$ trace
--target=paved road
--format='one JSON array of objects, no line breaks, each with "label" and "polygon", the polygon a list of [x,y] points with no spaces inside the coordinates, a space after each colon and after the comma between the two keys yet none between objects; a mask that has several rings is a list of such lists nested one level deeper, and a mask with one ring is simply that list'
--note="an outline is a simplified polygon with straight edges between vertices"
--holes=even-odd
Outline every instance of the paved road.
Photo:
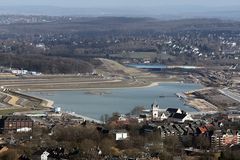
[{"label": "paved road", "polygon": [[75,84],[92,84],[107,83],[113,83],[120,82],[123,80],[108,80],[104,81],[92,81],[94,82],[89,81],[81,82],[83,81],[77,82],[70,82],[72,81],[66,82],[56,82],[50,83],[52,82],[45,83],[47,82],[43,83],[20,83],[5,85],[2,86],[5,88],[19,86],[27,86],[32,85],[36,86],[49,85],[63,85],[72,84],[70,85]]},{"label": "paved road", "polygon": [[226,88],[224,89],[219,89],[220,92],[226,96],[227,96],[239,102],[240,102],[240,95],[236,94],[232,92]]}]

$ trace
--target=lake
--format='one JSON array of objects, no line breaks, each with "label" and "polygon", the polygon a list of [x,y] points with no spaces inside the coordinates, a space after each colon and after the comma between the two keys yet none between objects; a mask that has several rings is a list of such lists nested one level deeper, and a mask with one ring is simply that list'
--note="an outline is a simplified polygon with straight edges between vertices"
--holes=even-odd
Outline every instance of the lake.
[{"label": "lake", "polygon": [[170,69],[200,69],[204,67],[194,66],[182,65],[170,66],[159,64],[130,64],[126,66],[131,67],[139,69],[146,69],[155,70]]},{"label": "lake", "polygon": [[87,91],[58,91],[36,92],[30,92],[30,94],[40,97],[46,98],[54,101],[56,106],[60,106],[63,110],[68,111],[75,112],[82,115],[97,119],[100,119],[101,115],[108,114],[110,115],[114,112],[125,113],[129,113],[134,107],[139,106],[145,106],[147,110],[155,99],[162,109],[170,107],[180,108],[188,112],[197,111],[191,107],[184,104],[182,100],[178,98],[175,94],[179,92],[183,92],[198,89],[203,88],[203,86],[199,84],[189,83],[161,83],[160,85],[152,87],[140,88],[131,88],[109,89],[102,89],[100,93],[104,94],[92,94]]},{"label": "lake", "polygon": [[167,66],[166,65],[156,64],[129,64],[128,67],[131,67],[141,69],[167,69]]}]

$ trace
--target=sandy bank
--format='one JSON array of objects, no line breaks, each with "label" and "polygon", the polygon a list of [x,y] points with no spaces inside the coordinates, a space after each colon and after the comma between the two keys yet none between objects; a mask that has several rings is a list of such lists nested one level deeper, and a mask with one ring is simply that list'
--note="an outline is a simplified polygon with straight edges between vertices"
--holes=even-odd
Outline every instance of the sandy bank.
[{"label": "sandy bank", "polygon": [[202,99],[199,99],[195,98],[197,99],[187,100],[186,99],[187,104],[198,110],[198,111],[205,112],[218,111],[218,108],[212,104],[208,102],[207,101]]},{"label": "sandy bank", "polygon": [[29,101],[39,101],[39,105],[40,107],[49,108],[53,108],[54,102],[54,101],[42,98],[36,96],[28,95],[29,94],[13,91],[10,92],[13,93],[15,97],[27,99]]}]

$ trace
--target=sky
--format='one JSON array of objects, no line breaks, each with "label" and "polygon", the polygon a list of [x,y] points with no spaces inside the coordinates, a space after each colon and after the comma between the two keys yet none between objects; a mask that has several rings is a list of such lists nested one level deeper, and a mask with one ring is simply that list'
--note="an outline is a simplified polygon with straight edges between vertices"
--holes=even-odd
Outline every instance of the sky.
[{"label": "sky", "polygon": [[197,18],[214,18],[235,19],[240,20],[240,0],[0,0],[0,14],[12,14],[43,15],[54,15],[58,16],[67,15],[90,16],[142,16],[158,18]]},{"label": "sky", "polygon": [[224,7],[240,5],[240,0],[0,0],[0,5],[10,6],[31,5],[45,5],[63,7],[85,8],[108,8],[137,7],[155,7],[167,5],[182,6],[188,5],[187,6],[195,5],[207,7]]}]

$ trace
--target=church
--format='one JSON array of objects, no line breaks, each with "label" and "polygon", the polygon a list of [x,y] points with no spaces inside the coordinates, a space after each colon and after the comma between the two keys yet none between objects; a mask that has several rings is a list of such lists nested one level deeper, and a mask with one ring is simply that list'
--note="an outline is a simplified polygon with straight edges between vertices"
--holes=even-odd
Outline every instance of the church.
[{"label": "church", "polygon": [[162,121],[167,119],[168,118],[164,112],[161,112],[161,111],[159,106],[156,102],[155,100],[154,102],[151,106],[151,114],[152,120],[157,121]]},{"label": "church", "polygon": [[166,111],[161,110],[158,104],[157,104],[155,100],[154,102],[151,106],[151,111],[150,109],[151,117],[152,121],[162,121],[167,120],[171,122],[184,123],[186,121],[193,121],[191,115],[182,110],[178,108],[167,108]]}]

